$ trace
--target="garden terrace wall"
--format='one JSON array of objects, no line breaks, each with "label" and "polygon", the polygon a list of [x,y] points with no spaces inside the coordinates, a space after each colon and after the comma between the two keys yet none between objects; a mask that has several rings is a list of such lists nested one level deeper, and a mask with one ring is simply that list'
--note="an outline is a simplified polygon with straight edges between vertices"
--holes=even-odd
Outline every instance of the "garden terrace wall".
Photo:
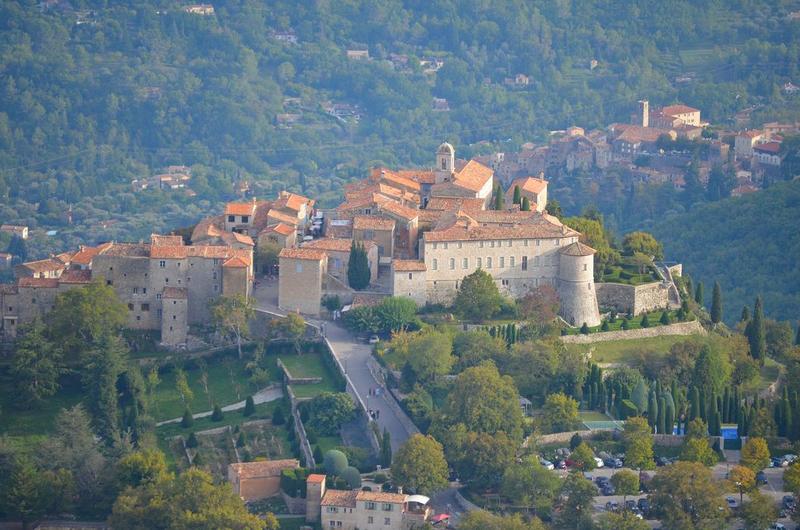
[{"label": "garden terrace wall", "polygon": [[653,282],[637,286],[615,283],[596,283],[596,289],[599,306],[603,308],[611,308],[620,313],[628,313],[636,315],[670,307],[669,292],[669,282]]},{"label": "garden terrace wall", "polygon": [[588,344],[598,342],[617,340],[627,340],[656,337],[661,336],[702,334],[700,335],[705,335],[706,331],[697,320],[689,322],[684,322],[668,325],[663,325],[654,327],[623,331],[624,330],[615,331],[591,333],[587,335],[569,335],[560,337],[563,342],[569,344]]}]

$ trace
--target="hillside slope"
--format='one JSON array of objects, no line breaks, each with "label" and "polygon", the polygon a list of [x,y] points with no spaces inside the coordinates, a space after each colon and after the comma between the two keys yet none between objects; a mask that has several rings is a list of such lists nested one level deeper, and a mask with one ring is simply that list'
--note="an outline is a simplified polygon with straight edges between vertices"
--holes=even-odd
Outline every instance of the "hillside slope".
[{"label": "hillside slope", "polygon": [[800,317],[800,180],[778,184],[762,192],[703,205],[683,214],[672,216],[653,228],[653,232],[663,241],[667,258],[683,261],[685,271],[696,281],[705,282],[707,303],[710,303],[711,286],[715,280],[719,281],[723,289],[725,320],[731,322],[737,320],[744,304],[751,305],[758,293],[764,297],[766,313],[773,318],[794,321]]}]

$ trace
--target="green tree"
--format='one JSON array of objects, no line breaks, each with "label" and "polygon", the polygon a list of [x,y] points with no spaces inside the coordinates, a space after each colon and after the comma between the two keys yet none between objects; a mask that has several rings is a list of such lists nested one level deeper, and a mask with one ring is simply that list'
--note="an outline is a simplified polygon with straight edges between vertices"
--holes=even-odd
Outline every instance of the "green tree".
[{"label": "green tree", "polygon": [[265,275],[271,273],[275,268],[279,261],[279,254],[282,247],[276,242],[269,239],[261,239],[255,249],[253,257],[254,263],[254,268],[257,274]]},{"label": "green tree", "polygon": [[649,425],[645,419],[640,417],[634,417],[626,420],[623,431],[623,441],[626,453],[626,464],[631,467],[637,469],[653,469],[655,465],[653,457],[653,441]]},{"label": "green tree", "polygon": [[637,495],[640,489],[639,476],[638,474],[632,471],[623,469],[613,474],[610,480],[611,483],[614,487],[617,495],[623,495],[623,504],[627,499],[627,495]]},{"label": "green tree", "polygon": [[593,451],[586,442],[581,442],[570,455],[570,459],[573,463],[574,468],[585,472],[590,471],[596,468],[595,456]]},{"label": "green tree", "polygon": [[561,490],[561,495],[566,498],[562,506],[562,510],[556,522],[557,528],[570,529],[592,529],[592,503],[597,492],[596,487],[580,473],[570,473],[564,481]]},{"label": "green tree", "polygon": [[194,420],[191,412],[187,406],[184,411],[181,421],[181,427],[185,429],[190,428],[193,424]]},{"label": "green tree", "polygon": [[430,495],[447,487],[448,483],[448,468],[442,445],[431,436],[426,436],[419,434],[414,434],[399,448],[391,465],[393,481],[397,484],[426,495]]},{"label": "green tree", "polygon": [[387,468],[392,466],[393,458],[391,443],[391,438],[390,434],[388,430],[384,428],[383,434],[380,441],[381,459],[381,464]]},{"label": "green tree", "polygon": [[502,189],[502,187],[498,184],[495,189],[494,206],[494,210],[500,211],[505,209],[504,202],[504,195]]},{"label": "green tree", "polygon": [[640,231],[628,233],[624,236],[622,246],[625,254],[631,256],[638,252],[645,254],[657,260],[663,259],[663,246],[652,234]]},{"label": "green tree", "polygon": [[784,490],[792,492],[796,495],[800,493],[800,463],[795,462],[786,469],[783,474]]},{"label": "green tree", "polygon": [[721,322],[723,317],[722,300],[721,288],[719,282],[715,281],[713,289],[711,310],[710,313],[711,319],[714,324],[717,324]]},{"label": "green tree", "polygon": [[758,437],[750,437],[742,447],[741,450],[740,464],[754,471],[759,471],[769,466],[770,462],[770,453],[765,439]]},{"label": "green tree", "polygon": [[456,424],[448,429],[443,435],[443,443],[448,462],[452,465],[462,482],[472,488],[479,489],[489,489],[498,487],[505,470],[514,463],[516,448],[518,443],[509,438],[505,432],[501,431],[494,435],[487,433],[469,432],[463,424]]},{"label": "green tree", "polygon": [[213,407],[212,415],[211,416],[211,420],[215,422],[219,422],[223,420],[224,418],[224,414],[221,408],[218,404],[215,403]]},{"label": "green tree", "polygon": [[696,286],[694,297],[695,302],[702,308],[704,305],[704,290],[702,282],[698,282]]},{"label": "green tree", "polygon": [[411,299],[406,297],[392,296],[383,299],[376,309],[376,313],[381,322],[383,329],[395,332],[406,330],[409,325],[415,321],[417,308],[415,302]]},{"label": "green tree", "polygon": [[531,206],[530,201],[527,196],[522,198],[521,207],[521,211],[531,211]]},{"label": "green tree", "polygon": [[561,485],[557,474],[543,467],[536,457],[528,456],[519,464],[510,466],[505,470],[501,484],[501,493],[516,505],[532,507],[537,514],[549,516],[554,502]]},{"label": "green tree", "polygon": [[150,483],[123,491],[114,504],[109,522],[115,529],[126,530],[134,530],[144,528],[195,528],[199,529],[226,528],[235,528],[241,530],[279,529],[278,521],[270,514],[263,520],[248,513],[242,501],[227,484],[215,485],[210,475],[196,468],[192,468],[173,479]]},{"label": "green tree", "polygon": [[513,204],[520,205],[522,201],[521,189],[520,189],[519,185],[515,185],[513,191]]},{"label": "green tree", "polygon": [[668,528],[698,529],[722,528],[729,511],[723,498],[719,483],[714,480],[710,469],[700,463],[679,461],[671,465],[662,467],[650,483],[650,499],[653,509],[661,515],[664,526]]},{"label": "green tree", "polygon": [[681,449],[680,460],[690,462],[695,462],[700,463],[706,466],[712,466],[717,462],[718,458],[709,444],[707,438],[686,438]]},{"label": "green tree", "polygon": [[361,486],[361,478],[360,473],[357,468],[352,466],[348,466],[341,474],[341,478],[345,480],[349,489],[359,489]]},{"label": "green tree", "polygon": [[100,433],[106,440],[112,440],[119,430],[119,401],[118,381],[125,368],[127,353],[127,347],[119,336],[113,335],[103,335],[98,338],[94,345],[84,356],[86,360],[82,372],[82,381],[89,397],[88,406]]},{"label": "green tree", "polygon": [[[442,409],[442,417],[463,423],[468,431],[493,434],[503,431],[513,440],[521,440],[523,419],[519,403],[519,395],[512,379],[508,376],[501,376],[496,367],[491,363],[469,368],[458,375]],[[481,395],[481,399],[474,398]]]},{"label": "green tree", "polygon": [[650,324],[649,317],[647,313],[645,313],[640,321],[640,327],[643,328],[649,328]]},{"label": "green tree", "polygon": [[340,475],[349,466],[347,456],[342,451],[336,450],[330,450],[325,453],[323,460],[323,463],[326,473],[336,476]]},{"label": "green tree", "polygon": [[542,408],[541,415],[541,420],[542,428],[548,432],[560,432],[572,430],[579,424],[578,407],[577,401],[561,392],[548,395]]},{"label": "green tree", "polygon": [[746,328],[745,333],[747,336],[750,347],[750,353],[753,358],[763,364],[766,353],[766,326],[764,318],[762,298],[758,296],[755,302],[753,314],[753,318],[749,322]]},{"label": "green tree", "polygon": [[213,302],[211,308],[212,318],[214,325],[221,334],[225,336],[229,336],[235,339],[237,347],[239,360],[243,358],[242,345],[242,339],[248,336],[249,332],[249,324],[255,313],[252,303],[252,299],[242,295],[239,294],[231,296],[222,296]]},{"label": "green tree", "polygon": [[302,316],[298,313],[290,312],[283,318],[275,319],[270,322],[270,333],[271,337],[286,341],[293,345],[295,351],[298,355],[302,353],[302,341],[305,336],[306,330],[306,323]]},{"label": "green tree", "polygon": [[619,513],[611,512],[602,514],[598,519],[598,530],[646,530],[651,527],[643,520],[638,518],[633,512],[625,510]]},{"label": "green tree", "polygon": [[42,485],[36,469],[31,462],[24,460],[16,464],[9,481],[8,488],[0,498],[0,508],[10,516],[20,519],[24,529],[28,529],[28,524],[45,513],[47,500],[44,496]]},{"label": "green tree", "polygon": [[117,463],[116,476],[120,489],[127,487],[137,487],[143,484],[156,483],[166,479],[170,479],[171,475],[168,470],[164,454],[159,449],[144,448],[129,454],[120,459]]},{"label": "green tree", "polygon": [[496,337],[492,337],[488,332],[480,330],[479,331],[459,332],[453,337],[453,351],[457,358],[456,365],[456,370],[461,371],[472,366],[476,366],[489,359],[497,359],[506,352],[506,345],[502,339]]},{"label": "green tree", "polygon": [[749,493],[750,499],[741,506],[740,515],[744,521],[746,530],[761,530],[767,527],[778,518],[778,511],[772,498],[756,489]]},{"label": "green tree", "polygon": [[[756,487],[756,476],[754,471],[747,467],[739,465],[735,465],[728,473],[728,479],[730,490],[731,491],[739,492],[741,505],[743,498],[743,493],[751,490]],[[786,485],[786,473],[784,473],[784,482]],[[791,491],[795,490],[787,489]],[[788,484],[786,487],[789,488]],[[786,472],[788,473],[788,468]]]},{"label": "green tree", "polygon": [[711,347],[705,344],[701,349],[695,364],[692,380],[693,385],[700,390],[709,391],[715,394],[721,394],[728,383],[733,369],[729,360],[729,356],[717,347]]},{"label": "green tree", "polygon": [[499,311],[502,299],[497,286],[491,275],[482,269],[478,269],[463,279],[453,304],[454,309],[465,318],[471,320],[479,322],[491,318]]},{"label": "green tree", "polygon": [[436,377],[448,374],[455,360],[452,354],[452,337],[448,334],[436,331],[426,331],[414,334],[408,344],[408,362],[418,380],[422,382],[433,381]]},{"label": "green tree", "polygon": [[22,405],[29,406],[55,394],[59,388],[59,378],[65,369],[62,364],[62,355],[59,348],[45,338],[42,322],[37,318],[31,324],[20,328],[9,372],[13,378],[15,389],[15,396]]},{"label": "green tree", "polygon": [[368,286],[371,278],[371,273],[367,254],[363,244],[353,241],[351,245],[350,253],[348,263],[348,283],[350,287],[356,290],[363,290]]},{"label": "green tree", "polygon": [[525,522],[519,514],[513,515],[496,515],[484,510],[468,511],[460,520],[458,526],[459,530],[546,530],[545,525],[539,520],[535,518],[529,521]]},{"label": "green tree", "polygon": [[243,410],[243,416],[250,416],[255,413],[255,406],[254,401],[252,396],[248,396],[245,402],[245,406]]},{"label": "green tree", "polygon": [[346,393],[323,392],[312,398],[309,404],[310,419],[308,423],[311,428],[318,433],[324,435],[334,435],[338,433],[341,425],[348,422],[354,417],[355,411],[355,406],[352,397]]},{"label": "green tree", "polygon": [[87,351],[87,345],[91,345],[102,338],[118,333],[127,322],[128,312],[124,304],[119,300],[113,287],[99,279],[95,279],[87,286],[68,290],[56,296],[54,307],[48,314],[49,338],[63,350],[68,364],[75,364],[80,360],[81,354]]}]

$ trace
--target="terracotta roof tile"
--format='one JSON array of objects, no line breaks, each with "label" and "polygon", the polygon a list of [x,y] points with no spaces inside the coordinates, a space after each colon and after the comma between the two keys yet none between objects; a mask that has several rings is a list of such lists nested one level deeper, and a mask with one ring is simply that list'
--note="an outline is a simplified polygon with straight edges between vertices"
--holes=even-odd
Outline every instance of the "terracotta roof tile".
[{"label": "terracotta roof tile", "polygon": [[151,246],[150,251],[150,257],[156,259],[185,259],[189,254],[189,247],[181,244],[182,245],[161,245]]},{"label": "terracotta roof tile", "polygon": [[561,254],[569,256],[588,256],[593,255],[597,252],[592,248],[580,242],[576,242],[564,247],[560,251]]},{"label": "terracotta roof tile", "polygon": [[212,237],[219,237],[223,232],[224,220],[223,216],[219,216],[207,217],[198,222],[192,231],[191,240],[194,243]]},{"label": "terracotta roof tile", "polygon": [[286,224],[293,226],[297,226],[299,223],[299,219],[295,216],[290,215],[280,211],[273,208],[269,210],[267,214],[268,224],[272,224],[272,222],[282,222]]},{"label": "terracotta roof tile", "polygon": [[255,244],[250,236],[236,232],[224,232],[221,236],[221,238],[225,243],[230,244],[238,243],[250,246],[255,246]]},{"label": "terracotta roof tile", "polygon": [[315,201],[294,193],[283,191],[281,191],[278,198],[273,204],[273,208],[285,208],[296,212],[300,211],[303,205],[307,205],[308,208],[312,207]]},{"label": "terracotta roof tile", "polygon": [[17,294],[18,292],[18,285],[16,284],[0,284],[0,294]]},{"label": "terracotta roof tile", "polygon": [[395,259],[392,261],[392,265],[395,271],[411,272],[412,271],[426,271],[426,266],[423,261],[411,260],[403,260]]},{"label": "terracotta roof tile", "polygon": [[474,160],[470,160],[461,170],[455,173],[455,178],[453,183],[458,186],[476,192],[480,191],[487,182],[492,178],[494,173],[492,169]]},{"label": "terracotta roof tile", "polygon": [[[494,224],[466,223],[460,221],[464,216],[459,217],[459,222],[429,231],[424,233],[423,237],[425,242],[470,240],[525,239],[537,239],[560,238],[578,235],[576,231],[562,225],[554,223],[543,215],[536,218],[532,218],[527,222],[517,222]],[[531,212],[522,212],[527,214]]]},{"label": "terracotta roof tile", "polygon": [[418,210],[413,209],[391,201],[387,201],[379,205],[379,209],[388,213],[393,214],[405,220],[412,220],[418,217]]},{"label": "terracotta roof tile", "polygon": [[280,234],[284,236],[288,236],[295,232],[296,228],[284,223],[280,222],[273,226],[264,229],[261,233],[265,233],[274,232]]},{"label": "terracotta roof tile", "polygon": [[356,500],[361,501],[368,501],[386,503],[401,504],[405,502],[407,497],[405,494],[365,491],[357,491]]},{"label": "terracotta roof tile", "polygon": [[60,284],[83,284],[90,283],[92,278],[92,270],[67,270],[58,279]]},{"label": "terracotta roof tile", "polygon": [[[325,251],[349,252],[352,244],[352,240],[331,238],[321,238],[303,244],[302,248],[307,249],[319,249]],[[370,241],[362,241],[366,250],[368,250],[376,246],[374,242]]]},{"label": "terracotta roof tile", "polygon": [[150,255],[150,244],[114,243],[102,254],[109,256],[147,257]]},{"label": "terracotta roof tile", "polygon": [[35,273],[49,272],[64,269],[65,265],[63,262],[54,258],[49,258],[41,260],[33,261],[24,263],[18,266],[21,269],[25,269]]},{"label": "terracotta roof tile", "polygon": [[18,280],[18,287],[35,288],[57,288],[59,284],[59,279],[55,278],[43,278],[23,277]]},{"label": "terracotta roof tile", "polygon": [[282,470],[287,469],[295,469],[299,467],[299,461],[295,459],[285,459],[283,460],[274,460],[251,462],[229,464],[229,468],[241,479],[248,478],[273,477],[280,476]]},{"label": "terracotta roof tile", "polygon": [[326,475],[322,474],[310,474],[307,478],[307,482],[310,483],[321,483],[325,482],[326,478]]},{"label": "terracotta roof tile", "polygon": [[324,495],[321,501],[321,506],[332,506],[354,508],[356,507],[356,497],[358,492],[350,490],[345,491],[341,490],[327,490]]},{"label": "terracotta roof tile", "polygon": [[443,197],[431,197],[427,205],[426,209],[431,210],[447,211],[456,210],[482,210],[486,207],[483,199],[475,198]]},{"label": "terracotta roof tile", "polygon": [[250,216],[254,214],[256,203],[251,201],[252,202],[235,202],[227,203],[225,209],[224,214],[227,215]]},{"label": "terracotta roof tile", "polygon": [[223,263],[223,267],[230,268],[245,268],[249,267],[249,262],[240,257],[232,257],[227,260]]},{"label": "terracotta roof tile", "polygon": [[362,230],[366,229],[377,230],[394,230],[396,223],[394,219],[377,216],[360,215],[356,215],[353,220],[353,229],[357,229]]},{"label": "terracotta roof tile", "polygon": [[323,250],[310,248],[283,248],[279,254],[279,258],[298,259],[305,260],[320,261],[326,258],[327,254]]},{"label": "terracotta roof tile", "polygon": [[676,105],[672,105],[666,106],[661,109],[661,113],[668,116],[674,116],[680,114],[684,114],[698,112],[701,110],[694,108],[681,104]]},{"label": "terracotta roof tile", "polygon": [[182,236],[176,235],[166,235],[152,234],[150,238],[151,243],[151,247],[162,246],[180,246],[184,244]]},{"label": "terracotta roof tile", "polygon": [[539,194],[547,188],[548,184],[548,180],[528,176],[528,177],[519,178],[513,181],[510,186],[509,189],[513,191],[515,186],[519,186],[521,191],[526,191],[532,193]]},{"label": "terracotta roof tile", "polygon": [[89,265],[96,255],[100,254],[112,246],[112,243],[105,243],[94,247],[81,247],[72,257],[71,261],[73,264],[84,265]]}]

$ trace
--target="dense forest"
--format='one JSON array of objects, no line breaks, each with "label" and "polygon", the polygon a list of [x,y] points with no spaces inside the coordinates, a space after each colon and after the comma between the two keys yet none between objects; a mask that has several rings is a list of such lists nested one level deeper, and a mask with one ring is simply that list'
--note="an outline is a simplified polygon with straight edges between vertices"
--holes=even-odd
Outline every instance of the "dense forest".
[{"label": "dense forest", "polygon": [[[343,183],[362,175],[371,164],[430,164],[434,148],[445,138],[455,144],[461,157],[497,150],[515,150],[526,141],[546,141],[548,131],[576,124],[590,128],[628,120],[638,98],[647,97],[653,105],[682,101],[701,109],[712,122],[731,125],[734,114],[749,108],[753,122],[800,116],[800,98],[781,93],[784,82],[798,81],[800,23],[788,14],[800,9],[799,2],[650,0],[633,3],[617,0],[502,1],[406,0],[229,1],[215,2],[212,15],[191,14],[171,1],[8,0],[0,7],[0,221],[29,224],[34,230],[28,248],[31,258],[81,243],[144,238],[150,233],[188,225],[234,196],[235,183],[247,180],[257,196],[270,196],[283,187],[316,197],[324,207],[336,203]],[[193,197],[181,192],[132,191],[130,181],[155,175],[162,166],[191,165]],[[334,117],[324,110],[329,102],[354,106],[361,119]],[[450,111],[432,112],[434,98],[447,98]],[[369,60],[348,59],[346,50],[369,50]],[[521,86],[509,81],[519,74],[529,76],[529,84]],[[289,125],[279,122],[283,113],[298,117]],[[653,190],[642,190],[644,199],[659,201]],[[441,60],[438,72],[425,65]]]},{"label": "dense forest", "polygon": [[766,312],[776,319],[794,321],[800,314],[800,233],[797,226],[800,215],[800,180],[778,184],[762,192],[709,204],[686,213],[668,217],[664,222],[655,225],[651,228],[664,243],[666,257],[681,260],[695,281],[699,280],[710,286],[718,280],[725,295],[726,321],[736,322],[744,305],[752,305],[755,294],[762,293]]}]

